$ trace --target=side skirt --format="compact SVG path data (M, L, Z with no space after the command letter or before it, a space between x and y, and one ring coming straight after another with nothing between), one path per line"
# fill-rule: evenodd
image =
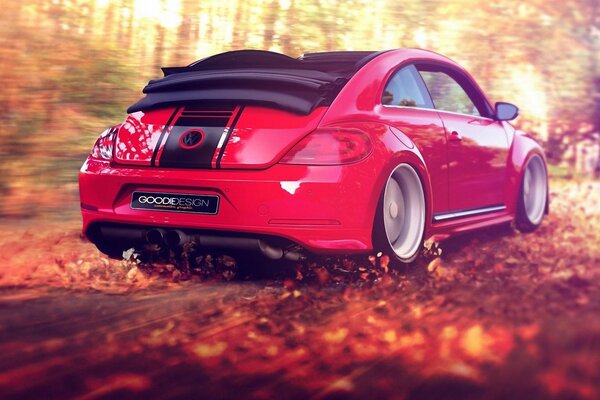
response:
M471 209L463 210L459 210L440 213L433 214L433 222L442 222L457 219L480 215L484 214L497 212L506 210L506 205L496 205L480 208Z

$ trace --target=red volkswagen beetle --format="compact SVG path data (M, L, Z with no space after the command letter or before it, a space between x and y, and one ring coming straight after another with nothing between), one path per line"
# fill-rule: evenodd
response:
M83 232L103 253L118 257L126 248L158 252L177 251L189 243L202 248L259 251L271 259L296 259L307 253L359 253L381 251L407 263L418 255L426 238L440 239L461 232L516 220L517 228L528 232L538 227L548 209L547 169L543 149L529 136L508 123L518 115L518 107L508 103L490 103L469 73L447 57L425 50L400 49L380 52L333 52L308 54L296 59L272 52L246 50L218 54L183 67L163 68L164 78L151 81L144 89L145 97L128 108L128 119L101 134L79 173Z

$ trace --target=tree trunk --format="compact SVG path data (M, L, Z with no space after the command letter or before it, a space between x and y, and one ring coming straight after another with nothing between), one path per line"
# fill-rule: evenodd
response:
M263 48L268 51L272 46L275 33L275 26L278 18L279 10L279 2L276 0L272 0L268 6L266 12L264 16L265 24L265 28L263 36Z

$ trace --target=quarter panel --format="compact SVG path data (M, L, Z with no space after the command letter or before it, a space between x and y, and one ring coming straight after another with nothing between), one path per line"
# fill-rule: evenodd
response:
M438 114L435 110L415 109L408 107L400 107L376 106L376 112L382 120L386 121L392 126L391 130L399 136L404 136L409 143L417 149L427 167L428 176L431 186L431 204L433 212L438 212L448 209L449 198L448 193L448 165L447 142L444 127Z

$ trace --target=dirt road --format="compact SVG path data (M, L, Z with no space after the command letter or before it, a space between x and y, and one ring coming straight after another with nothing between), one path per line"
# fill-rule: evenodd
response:
M331 398L468 399L600 398L600 183L553 183L552 213L536 233L523 236L509 228L480 232L441 244L442 256L424 259L404 270L389 269L385 257L320 260L231 280L229 259L207 259L203 271L181 271L171 265L139 265L131 261L109 261L79 237L78 221L2 221L0 239L0 398L81 398L223 398L282 399Z

